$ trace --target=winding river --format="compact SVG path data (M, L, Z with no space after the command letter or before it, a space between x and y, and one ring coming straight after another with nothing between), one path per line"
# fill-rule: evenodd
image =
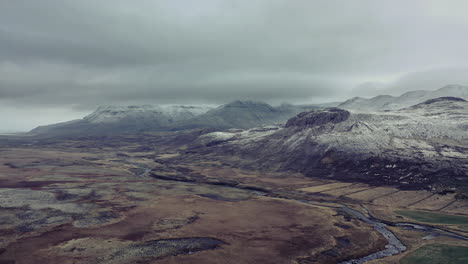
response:
M343 264L357 264L364 263L371 260L378 259L398 254L405 251L408 248L396 237L397 236L388 229L386 224L371 219L367 217L362 213L356 210L350 208L346 206L342 206L342 210L373 226L375 230L384 236L388 243L384 249L361 258L349 260L340 263Z
M353 216L362 221L373 226L373 228L385 238L388 243L384 249L360 258L343 261L339 264L361 264L373 260L395 255L403 252L407 250L407 247L400 241L396 235L387 228L388 225L424 232L428 234L427 238L438 236L445 236L466 241L468 241L468 237L440 228L418 224L402 222L400 223L391 223L377 218L370 213L364 206L360 205L368 215L368 216L357 210L353 209L342 203L338 203L334 201L329 201L329 203L337 204L337 206L326 205L321 202L315 202L290 198L282 198L285 199L291 200L315 206L334 208ZM232 188L246 190L257 196L268 196L268 193L261 192L235 186L231 186L228 188ZM148 177L151 171L151 169L140 165L139 167L144 170L136 176L144 177ZM208 183L196 183L190 182L193 184L202 184L215 185ZM171 180L165 179L163 179L169 181Z
M302 200L295 200L303 203L318 206L339 209L355 217L360 220L369 224L386 239L388 243L385 248L385 249L360 258L340 262L340 264L361 264L373 260L395 255L404 252L407 248L398 238L394 233L390 231L387 227L389 225L422 232L428 233L427 239L438 236L444 236L466 241L468 241L468 237L444 229L426 225L402 222L391 223L377 218L370 213L364 206L360 205L369 216L364 215L363 213L348 206L342 203L330 202L340 205L338 206L332 206L319 203ZM296 199L289 199L292 200Z

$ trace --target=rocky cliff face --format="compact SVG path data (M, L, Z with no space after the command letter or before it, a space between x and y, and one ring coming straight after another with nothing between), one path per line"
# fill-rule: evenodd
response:
M336 108L329 108L322 111L308 112L303 112L292 118L287 121L285 127L304 127L319 126L331 123L334 124L342 122L347 120L350 116L350 112L342 109Z
M468 102L460 99L441 98L399 111L375 113L362 113L333 108L318 112L302 113L290 119L285 126L273 126L236 132L227 132L203 135L200 139L205 147L200 147L200 141L195 143L201 151L218 155L225 153L239 154L251 160L253 165L262 167L298 171L310 176L331 177L347 180L360 180L368 182L395 184L410 188L425 188L430 189L444 184L458 186L468 185Z

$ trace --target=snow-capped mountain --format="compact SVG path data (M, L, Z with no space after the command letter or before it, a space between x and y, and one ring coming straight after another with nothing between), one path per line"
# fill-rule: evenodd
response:
M131 119L139 119L157 123L161 126L168 126L173 123L189 119L207 112L212 109L212 107L206 106L194 106L172 105L135 105L133 106L101 106L91 114L83 118L85 120L91 123L109 123L120 122Z
M181 129L207 127L222 130L222 129L237 128L245 129L268 124L281 123L285 122L291 117L301 112L319 108L320 107L305 105L289 105L285 104L277 107L272 106L263 102L245 101L234 101L211 110L206 113L189 120L180 122L177 127Z
M282 105L278 107L274 107L262 102L242 101L236 101L215 108L208 106L152 105L126 106L103 106L99 108L91 114L81 119L63 123L39 127L31 131L34 134L67 135L109 134L139 132L148 131L167 131L182 130L198 128L207 128L220 130L232 128L239 128L244 129L269 124L285 122L289 118L301 112L320 108L312 105Z
M466 100L468 99L468 86L454 85L448 85L446 86L434 91L412 91L405 93L398 97L394 97L389 95L381 95L368 99L357 97L351 99L344 102L338 106L339 108L348 109L368 111L396 110L412 106L430 99L441 97L455 97L462 98Z
M68 136L96 134L111 134L152 131L168 130L178 122L188 120L209 111L213 107L207 106L193 106L171 105L134 105L130 106L102 106L92 113L82 119L56 124L38 127L32 130L31 133L37 135L49 135L53 136L58 135Z
M410 187L432 188L436 185L447 184L468 184L468 102L462 99L449 97L429 100L417 105L397 111L367 113L357 112L336 108L302 113L292 118L284 125L271 126L240 131L220 132L203 135L194 143L193 149L206 153L212 153L218 156L227 153L236 153L251 161L253 166L298 171L311 176L333 177L345 180L360 180L382 182Z
M78 135L99 134L104 135L108 134L127 133L150 131L165 131L184 130L198 128L206 128L218 130L223 130L233 128L244 129L285 122L290 118L301 112L324 108L316 105L292 105L286 104L275 107L262 102L244 101L236 101L218 107L202 106L165 105L104 106L100 107L91 114L81 119L63 123L39 127L31 131L34 135ZM364 111L373 111L406 108L422 102L427 99L431 99L442 96L453 96L468 99L468 87L454 85L450 85L435 91L415 91L406 93L400 97L384 96L378 96L371 99L354 98L341 104L340 108Z

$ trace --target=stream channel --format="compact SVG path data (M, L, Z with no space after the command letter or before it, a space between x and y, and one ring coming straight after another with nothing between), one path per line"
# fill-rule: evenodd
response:
M466 241L468 241L468 237L440 228L420 224L408 223L395 223L381 220L375 217L364 207L360 205L369 216L368 216L357 210L351 208L343 203L329 202L337 204L338 206L327 205L317 202L287 198L282 198L284 199L293 200L298 202L316 206L335 208L355 217L360 220L370 225L386 239L388 243L384 249L360 258L343 261L339 264L361 264L373 260L395 255L404 252L407 248L398 238L394 233L390 231L387 227L389 225L422 232L428 233L427 239L438 236L445 236ZM230 186L229 188L241 189L251 191L254 195L261 196L268 196L268 193L250 190L242 187ZM136 176L144 177L148 177L148 175L151 171L151 169L141 166L139 167L144 170ZM202 184L215 185L208 183L199 183L189 182L193 184ZM172 180L176 182L181 180ZM167 179L163 180L172 181Z

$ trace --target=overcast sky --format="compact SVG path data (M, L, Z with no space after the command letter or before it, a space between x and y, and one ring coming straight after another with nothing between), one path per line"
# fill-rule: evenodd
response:
M82 117L100 104L139 104L146 103L169 104L220 104L239 99L261 100L273 103L287 102L312 103L340 100L355 96L373 96L379 94L397 94L409 90L421 89L432 90L453 83L468 85L468 15L468 1L462 0L223 0L137 0L0 0L0 130L27 130L39 125Z

